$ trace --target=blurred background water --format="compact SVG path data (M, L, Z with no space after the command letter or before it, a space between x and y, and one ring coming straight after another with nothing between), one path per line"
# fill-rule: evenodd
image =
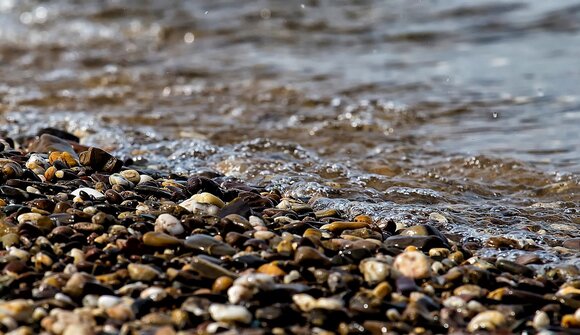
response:
M24 137L47 125L64 128L79 135L84 143L98 145L144 165L186 173L210 169L254 183L277 187L288 195L311 197L314 207L336 206L351 214L367 213L379 220L393 219L407 226L429 220L429 213L440 212L448 218L445 229L481 244L481 254L514 257L537 247L545 262L579 262L576 254L552 250L566 240L579 237L580 159L580 1L421 1L417 0L217 1L59 1L0 0L0 128L5 136ZM515 247L495 248L488 240L499 235L519 241Z

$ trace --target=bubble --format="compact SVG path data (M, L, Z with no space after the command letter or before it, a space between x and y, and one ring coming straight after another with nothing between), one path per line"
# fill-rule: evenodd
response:
M187 44L191 44L193 43L195 39L195 35L191 32L186 32L188 33L185 33L183 38L185 43Z

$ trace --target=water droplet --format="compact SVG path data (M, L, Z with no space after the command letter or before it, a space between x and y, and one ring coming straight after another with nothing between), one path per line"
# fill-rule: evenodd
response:
M493 112L492 115L493 118L496 119L499 117L499 113L497 112Z
M305 9L306 5L305 7L305 4L301 4L300 7L303 9Z
M195 35L191 32L186 32L188 33L185 33L183 38L185 43L189 44L193 43L195 39Z
M210 11L205 11L204 13L206 16L209 12Z
M26 25L31 24L33 18L31 13L29 12L23 12L20 16L19 18L21 22L22 23Z

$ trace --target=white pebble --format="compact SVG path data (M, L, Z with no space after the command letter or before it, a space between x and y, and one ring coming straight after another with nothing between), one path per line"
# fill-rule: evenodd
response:
M425 256L422 252L418 251L407 251L396 256L394 264L394 267L405 276L416 279L420 279L430 277L431 273L429 258Z
M80 196L80 191L83 191L97 199L104 198L104 194L92 188L84 187L77 189L71 193L73 195L77 197Z
M114 306L121 302L121 298L117 297L118 296L107 295L103 295L98 298L97 306L103 309L106 309Z
M382 281L386 279L390 275L391 269L391 265L379 260L372 258L363 260L360 264L359 267L360 272L363 273L365 281L371 284L377 283Z
M155 230L157 231L166 232L171 235L178 235L182 234L185 230L179 219L178 219L172 215L165 213L163 213L156 219L155 224Z
M216 304L212 304L209 308L209 312L212 318L216 321L229 323L238 322L246 324L250 323L252 319L252 315L245 307L241 306L234 305Z
M540 330L545 328L550 325L550 320L548 314L543 311L536 311L532 324L533 326L536 330Z
M507 320L504 314L498 311L493 310L489 310L480 313L475 316L468 324L467 329L470 332L474 332L478 330L494 331L494 330L505 327L507 324Z

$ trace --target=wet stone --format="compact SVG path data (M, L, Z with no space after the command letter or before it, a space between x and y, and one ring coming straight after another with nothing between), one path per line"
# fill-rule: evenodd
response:
M167 234L158 232L149 232L143 235L143 243L148 246L157 247L174 247L182 245L183 242L179 239Z
M562 244L563 247L574 250L580 250L580 238L572 238L564 241Z
M532 277L534 273L534 271L528 267L524 265L523 265L503 259L500 259L496 261L496 267L500 270L509 272L513 274L522 275L528 277Z
M82 152L79 156L80 158L80 162L83 166L87 166L92 168L97 171L102 171L110 173L114 173L120 171L123 164L123 162L114 157L110 154L103 150L95 147L91 147L86 151Z
M386 239L384 243L386 247L394 247L398 248L403 249L409 246L413 246L422 250L427 251L433 248L447 248L447 244L439 238L435 236L402 236L398 235L396 236L392 236Z
M294 260L300 265L306 267L310 267L310 266L327 268L331 266L331 262L330 259L312 247L302 246L297 249L295 255Z
M416 251L408 251L410 252L405 252L396 256L394 263L394 268L400 272L404 276L416 279L428 278L431 274L430 262L427 256L425 256L422 252Z
M179 219L170 214L165 213L158 216L155 222L155 231L166 232L172 236L183 234L185 230Z
M160 272L152 267L148 265L140 264L129 264L127 268L131 279L137 281L152 281L160 276Z
M230 256L235 254L236 250L229 245L223 242L216 240L215 238L208 235L200 234L196 234L186 238L184 245L189 248L194 249L206 254L214 256Z
M217 304L213 304L209 306L209 312L212 318L216 321L228 323L236 322L245 324L249 324L252 319L252 315L245 307L241 306L231 305Z

